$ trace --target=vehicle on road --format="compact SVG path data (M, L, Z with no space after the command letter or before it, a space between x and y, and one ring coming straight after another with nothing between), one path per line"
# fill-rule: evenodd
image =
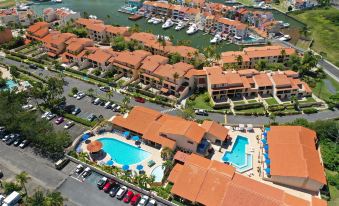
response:
M195 114L197 115L208 116L208 112L207 111L202 109L197 109L199 110L195 110Z
M100 87L99 89L104 92L109 92L110 91L110 87Z
M75 107L73 111L72 112L73 115L76 115L80 113L81 111L82 110L78 107Z
M46 119L50 121L51 120L56 117L56 115L51 113L48 115L47 115Z
M75 172L76 174L80 174L84 169L83 165L82 164L78 164L80 165L77 165Z
M107 177L103 177L97 182L97 186L100 190L103 189L103 188L107 182L108 180L108 178Z
M130 202L134 195L134 193L130 190L128 191L127 191L126 195L124 197L123 202L128 203Z
M70 121L65 124L64 129L68 129L75 125L76 124L72 121Z
M152 199L150 199L146 206L155 206L156 204L156 200Z
M131 200L130 203L132 206L136 206L140 199L141 199L141 195L139 194L135 194Z
M111 197L115 197L115 196L120 188L120 187L116 182L116 185L115 183L109 192L109 194Z
M49 111L46 112L43 114L41 116L42 119L47 118L47 116L51 114L51 112L47 112Z
M118 191L116 195L117 199L122 200L127 191L127 187L126 186L122 186Z
M87 120L91 122L95 119L96 119L96 116L94 114L90 114L87 118Z
M12 206L16 205L20 202L21 198L20 194L18 192L14 191L3 200L3 204L1 205L6 206Z
M81 92L79 92L76 98L78 100L79 100L85 97L87 95L85 93Z
M144 194L138 204L138 206L145 206L148 202L150 198L148 197L150 196L145 195Z
M22 149L23 149L30 144L30 141L28 140L23 140L21 144L18 146Z
M137 97L136 96L135 101L141 103L145 103L145 99L141 97Z
M64 117L58 117L55 121L55 123L59 125L60 124L64 121Z
M55 164L55 168L59 170L60 170L66 166L70 161L69 159L65 157L65 158L58 160Z
M14 135L12 134L7 134L9 135L5 135L2 139L2 141L6 142L10 137L11 139L11 135Z
M82 172L82 177L85 178L89 176L90 174L91 176L92 170L89 168L91 167L86 167L83 173Z
M96 98L93 102L94 105L99 105L101 103L101 99L100 98Z
M105 193L111 192L110 191L111 189L115 183L113 180L108 180L104 186L103 189Z

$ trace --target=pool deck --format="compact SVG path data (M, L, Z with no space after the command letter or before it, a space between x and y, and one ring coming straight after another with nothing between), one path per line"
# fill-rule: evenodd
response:
M8 70L5 68L1 66L0 65L0 70L2 74L2 78L12 79L12 77L9 71L10 70Z
M136 166L140 164L141 165L143 165L143 169L147 175L151 175L152 170L158 166L162 166L163 161L161 157L161 150L151 147L142 143L140 148L152 154L149 158L148 158L139 163L131 165L129 165L131 170L138 172L138 170L136 170ZM112 138L136 147L135 142L134 140L128 140L123 136L121 134L108 132L98 135L88 138L92 141L94 141L101 138ZM150 168L151 167L148 167L147 163L149 160L153 160L156 164ZM100 161L105 162L111 160L110 154L106 154L108 155L102 160ZM83 142L81 146L82 151L87 152L86 144ZM117 167L121 167L123 166L116 163L114 165L119 166Z

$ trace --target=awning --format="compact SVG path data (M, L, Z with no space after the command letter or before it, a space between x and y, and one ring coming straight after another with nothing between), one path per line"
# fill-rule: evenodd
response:
M266 144L267 142L267 140L265 139L261 139L262 143Z
M81 141L84 141L90 138L91 137L90 133L87 133L83 135L81 139Z
M264 153L264 156L266 159L270 157L269 156L268 153Z
M239 127L242 131L244 128L244 124L239 124Z
M133 135L132 140L137 141L141 140L140 139L140 137L138 136L134 136Z
M270 168L265 168L265 172L268 174L270 174Z
M115 163L111 160L110 160L106 162L106 165L111 166Z
M270 159L268 158L266 158L265 161L267 164L270 164Z
M91 142L91 143L87 145L87 150L92 153L99 152L102 148L102 143L98 141L95 141Z
M123 131L123 136L127 137L131 134L130 133L129 131L125 131L124 133Z
M267 133L265 131L263 134L264 137L267 137Z
M269 148L268 144L267 143L266 145L265 143L264 148L267 152Z

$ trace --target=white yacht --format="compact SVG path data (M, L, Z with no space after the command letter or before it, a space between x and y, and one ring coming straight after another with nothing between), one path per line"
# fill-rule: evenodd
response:
M215 44L221 42L222 38L220 34L217 34L213 37L214 38L210 40L211 45L212 44Z
M174 23L171 19L167 19L166 21L162 26L163 29L165 29L169 28L174 25Z
M97 19L97 16L93 15L89 15L89 18L92 19Z
M179 22L175 28L176 31L178 31L182 29L186 26L185 22L181 21L179 21Z
M18 11L27 11L30 7L24 4L20 4L17 8Z
M154 23L153 22L155 18L153 17L147 20L149 21L146 22L150 23Z
M154 18L153 23L154 24L158 24L162 22L162 19L156 18Z
M197 32L198 30L198 28L196 24L192 24L188 29L186 32L186 33L190 35L191 34L193 34Z

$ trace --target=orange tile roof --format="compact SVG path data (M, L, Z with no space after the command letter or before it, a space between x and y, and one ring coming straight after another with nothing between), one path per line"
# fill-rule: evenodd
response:
M88 30L100 32L104 32L106 28L107 27L103 24L89 24L87 25L86 26L86 27Z
M147 56L142 62L142 66L140 68L148 71L152 73L161 65L166 64L168 61L168 59L169 58L158 55L150 55L152 56Z
M243 50L250 58L259 57L276 56L280 56L282 50L285 50L286 54L286 55L290 55L295 54L295 49L291 48L287 48L280 46L266 46L262 47L248 47L243 49Z
M106 29L105 27L106 32L111 33L115 35L126 35L128 32L129 28L127 27L117 27L109 25L105 25Z
M291 86L291 82L289 78L285 75L283 74L279 74L277 73L272 75L272 79L275 84L277 87L284 86Z
M153 123L149 125L142 137L144 139L146 139L152 141L161 145L164 147L167 147L173 150L175 149L176 142L173 140L169 139L165 137L160 136L159 128L160 129L162 125L162 124L158 122L154 121Z
M49 24L46 22L36 22L36 23L28 27L27 32L29 32L33 33L41 29L42 28L49 27Z
M210 84L225 84L225 87L239 86L244 87L246 86L247 87L248 82L244 80L246 80L246 78L241 78L239 74L234 72L224 72L221 68L221 67L216 66L214 67L205 67L204 69L207 73L207 77Z
M104 22L102 20L92 19L79 18L74 22L81 25L86 26L94 24L103 24Z
M260 74L259 73L256 69L244 69L236 71L242 76L244 75L245 76L251 75L252 76L256 74Z
M324 168L321 164L320 157L315 145L317 137L315 131L299 126L272 126L270 131L268 133L269 157L271 160L271 175L275 176L298 177L303 178L307 181L311 179L322 184L326 184L326 180L324 172Z
M179 151L177 151L174 156L173 159L184 163L186 159L189 155L189 154Z
M173 46L169 45L171 46L166 46L165 50L169 53L179 53L180 55L181 56L185 58L190 58L194 57L194 53L198 52L198 49L192 47L186 46Z
M221 125L213 121L205 120L201 126L201 127L205 129L206 132L212 135L216 138L222 141L226 140L226 139L228 135L229 130Z
M159 76L164 77L171 79L174 79L173 75L176 73L180 76L179 77L183 76L190 70L194 68L193 65L188 64L183 62L179 62L177 63L172 65L170 64L160 65L153 73Z
M307 93L312 93L312 90L307 83L302 81L301 84L302 82L303 88Z
M260 87L273 86L273 84L270 79L268 75L265 73L261 73L259 74L254 76L253 78L257 86Z
M327 201L320 199L316 197L312 197L312 206L327 206L327 204L328 206Z
M176 164L169 176L169 181L174 184L170 192L194 203L198 203L209 206L292 206L325 206L326 202L312 197L312 202L291 195L284 192L284 191L242 175L235 173L235 168L233 167L214 160L210 160L194 154L190 154L186 159L184 165ZM315 204L319 202L319 205Z
M75 52L80 50L84 48L85 46L89 46L89 45L93 46L94 44L93 40L92 40L88 38L73 38L69 40L65 43L68 44L67 49L67 50Z
M206 76L206 71L204 70L192 69L188 71L184 76L188 78L191 78L193 76Z
M134 67L139 67L141 63L147 56L151 55L151 53L143 50L136 50L132 52L126 51L121 52L115 59L114 63L122 64L126 63L133 66Z
M285 75L289 76L287 77L295 76L299 76L299 73L292 70L286 70L284 71L283 71Z
M108 50L98 48L94 53L89 54L87 58L93 61L97 62L101 64L103 64L107 63L110 58L115 57L119 55L119 52L108 51Z

